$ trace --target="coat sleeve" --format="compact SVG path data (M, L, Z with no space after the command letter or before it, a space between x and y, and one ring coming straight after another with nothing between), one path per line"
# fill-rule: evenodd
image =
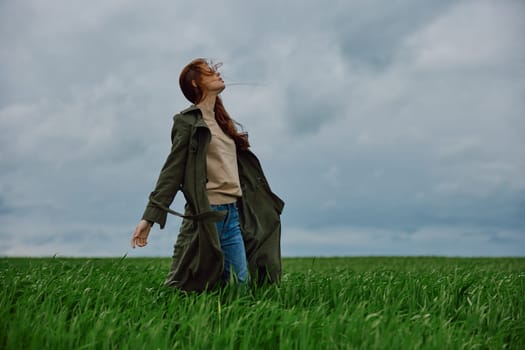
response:
M158 223L163 230L167 217L167 212L156 205L153 201L159 202L165 207L169 207L178 191L183 183L187 157L188 144L191 132L191 127L188 123L184 122L180 116L174 117L174 123L172 131L172 145L171 150L161 170L154 190L150 195L150 199L143 214L142 219Z

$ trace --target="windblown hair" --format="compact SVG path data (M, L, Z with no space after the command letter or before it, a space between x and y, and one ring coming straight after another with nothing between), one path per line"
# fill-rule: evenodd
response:
M179 77L179 85L185 97L194 104L198 104L205 96L205 92L201 85L201 79L202 75L209 75L214 74L214 68L210 66L207 60L202 58L197 58L184 67ZM237 147L242 150L246 150L250 147L247 136L238 132L236 125L240 125L231 118L225 108L220 97L218 95L214 107L215 118L221 129L230 137L235 141ZM195 80L196 87L191 83Z

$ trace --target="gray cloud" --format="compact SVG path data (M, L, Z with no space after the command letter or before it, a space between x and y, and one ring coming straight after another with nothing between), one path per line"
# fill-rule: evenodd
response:
M5 2L0 5L0 76L0 236L5 242L0 255L121 255L128 252L129 239L168 150L172 115L188 105L177 88L178 72L191 57L209 57L224 61L222 74L230 85L222 95L231 114L248 129L254 149L260 157L273 189L288 202L283 217L283 251L284 255L392 254L523 255L525 228L524 134L525 46L520 38L525 29L522 1L471 1L423 2L408 0L389 4L381 2L333 2L328 6L314 1L254 4L234 0L211 8L204 3L158 1L149 3L101 1L85 6L56 0L43 6L35 1ZM129 252L136 255L170 255L179 222L172 218L165 232L155 232L147 249ZM174 206L181 208L182 200L178 197Z
M4 198L2 197L0 197L0 216L8 214L12 212L12 208L6 203Z

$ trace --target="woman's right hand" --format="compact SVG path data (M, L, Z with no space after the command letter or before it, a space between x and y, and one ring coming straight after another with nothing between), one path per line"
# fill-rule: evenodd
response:
M152 226L151 223L145 220L141 220L137 226L131 240L131 244L132 248L135 248L136 246L141 247L147 245L147 239L150 232Z

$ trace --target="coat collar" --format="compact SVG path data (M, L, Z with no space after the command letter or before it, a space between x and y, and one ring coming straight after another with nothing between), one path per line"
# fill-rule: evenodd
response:
M180 112L181 115L190 114L194 114L196 117L196 121L195 126L200 127L208 127L203 118L201 110L194 104L191 105L191 106L185 109Z
M180 114L186 114L196 110L200 112L200 109L194 104L192 104L192 105L185 109L180 112Z

